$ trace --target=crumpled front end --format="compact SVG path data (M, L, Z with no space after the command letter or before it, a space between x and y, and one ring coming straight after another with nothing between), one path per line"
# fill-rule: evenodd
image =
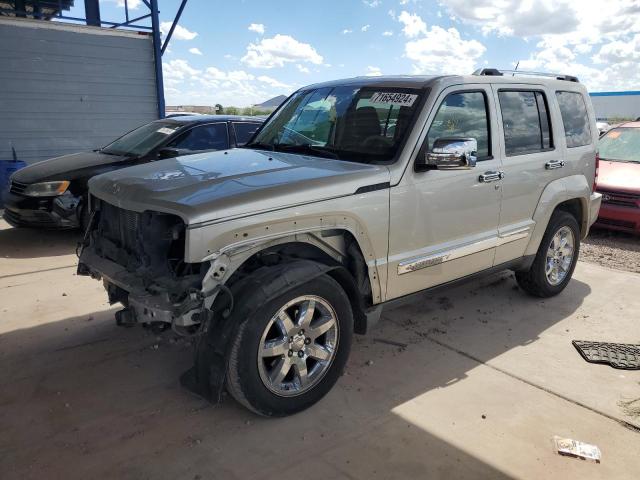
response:
M102 279L111 303L121 302L126 308L118 316L119 323L124 324L159 322L179 327L190 327L199 324L204 300L202 293L202 280L207 269L202 263L185 263L184 258L186 226L179 216L150 211L138 212L122 209L92 196L92 209L90 223L81 247L78 274L91 276L97 279Z

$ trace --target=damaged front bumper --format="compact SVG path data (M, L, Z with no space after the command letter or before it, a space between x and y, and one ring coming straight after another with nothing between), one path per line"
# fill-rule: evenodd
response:
M181 327L189 327L200 324L205 298L201 291L194 290L188 293L185 298L178 302L172 301L170 289L157 284L151 285L146 285L144 279L134 273L128 271L122 266L114 262L99 256L89 248L85 248L81 254L78 269L78 275L90 276L95 279L101 279L108 294L110 304L121 303L130 310L136 323L146 323L161 322L175 325Z
M69 192L56 197L30 197L9 193L5 194L4 201L5 211L3 217L9 224L15 227L27 227L61 229L79 228L80 224L77 209L81 199Z
M89 225L81 245L78 274L90 276L96 279L102 279L111 304L121 303L127 310L118 316L119 324L148 323L162 323L187 329L201 323L206 296L203 292L203 278L207 263L188 263L184 261L185 225L179 217L156 212L138 212L125 210L92 197Z

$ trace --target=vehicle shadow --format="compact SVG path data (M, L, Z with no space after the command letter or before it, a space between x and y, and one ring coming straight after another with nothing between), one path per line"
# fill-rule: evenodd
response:
M511 478L504 471L392 412L396 407L432 391L449 388L466 379L470 371L512 349L535 342L540 334L573 313L591 291L588 285L574 279L563 295L546 301L527 297L517 288L511 275L506 273L447 290L445 295L420 294L386 310L380 323L369 336L356 338L345 374L327 397L307 412L283 419L264 419L254 415L229 398L215 407L181 388L177 379L192 363L191 344L170 332L158 335L140 328L124 329L115 326L111 310L0 334L0 449L0 470L5 478L74 478L91 476L117 478L282 478L284 444L287 458L304 459L305 478ZM475 343L474 359L452 352L441 345ZM386 344L379 339L391 340L398 345Z
M0 256L6 258L17 258L15 259L47 257L68 255L74 253L77 243L81 237L81 232L74 230L47 230L24 228L13 228L0 219Z

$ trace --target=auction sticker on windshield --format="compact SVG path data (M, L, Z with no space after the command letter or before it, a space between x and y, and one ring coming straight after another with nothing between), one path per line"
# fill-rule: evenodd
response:
M161 134L168 135L173 134L175 130L167 127L164 127L157 130L158 133L163 133Z
M373 103L397 106L404 106L411 107L419 95L414 94L387 92L374 92L369 102Z

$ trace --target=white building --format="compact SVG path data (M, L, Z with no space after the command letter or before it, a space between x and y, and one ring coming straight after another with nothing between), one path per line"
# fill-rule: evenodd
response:
M597 119L602 121L626 119L636 119L640 117L640 91L621 91L617 92L592 92L590 95L595 111Z

